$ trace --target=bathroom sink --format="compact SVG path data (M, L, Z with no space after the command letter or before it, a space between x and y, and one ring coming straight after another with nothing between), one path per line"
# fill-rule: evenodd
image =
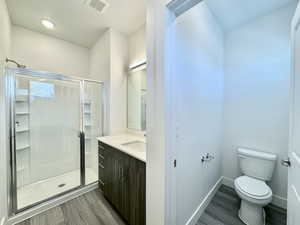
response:
M142 152L146 151L146 143L141 141L130 141L132 142L123 143L122 145L130 148L136 151Z

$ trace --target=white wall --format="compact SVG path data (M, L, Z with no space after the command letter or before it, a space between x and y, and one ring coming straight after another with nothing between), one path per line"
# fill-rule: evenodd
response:
M236 153L238 146L242 146L261 150L277 154L280 159L287 157L288 149L289 100L290 64L290 24L295 7L294 4L262 17L261 17L250 23L242 26L229 33L226 33L225 44L225 133L223 153L223 175L229 178L233 179L239 175L240 171L238 166ZM271 183L271 187L275 195L286 198L287 192L287 169L280 165L279 160Z
M124 132L127 128L127 92L128 58L128 38L124 35L117 31L111 28L111 63L110 96L110 133L115 134Z
M186 224L201 203L217 182L221 177L221 151L223 123L223 32L216 19L204 1L197 5L176 19L174 35L174 41L176 60L172 63L174 80L176 82L173 94L177 105L174 123L177 123L177 160L178 162L176 179L177 193L176 202L177 200L177 224L180 225ZM215 159L207 163L201 163L201 157L207 153L213 155Z
M5 92L4 83L4 74L3 74L5 62L5 58L10 55L10 39L11 25L5 0L0 0L0 118L1 122L0 133L0 169L1 173L0 182L0 197L1 201L0 208L0 225L3 221L7 214L7 209L6 205L7 199L7 181L5 176L7 172L6 167L7 167L6 144L7 143L6 136L6 130L5 123L6 119L5 108L5 101L4 94L5 96L4 90Z
M110 73L110 34L109 30L104 33L92 47L89 52L89 77L92 79L105 81L109 81Z
M99 39L90 51L90 78L103 81L105 82L105 93L107 102L106 109L106 114L105 135L111 135L126 131L127 125L127 79L128 57L128 40L126 36L117 31L109 28Z
M146 26L144 25L135 32L129 36L129 65L133 65L146 60Z
M12 58L31 69L38 70L47 71L65 75L69 75L83 77L87 77L89 72L89 49L71 43L63 40L46 35L13 25L12 28Z

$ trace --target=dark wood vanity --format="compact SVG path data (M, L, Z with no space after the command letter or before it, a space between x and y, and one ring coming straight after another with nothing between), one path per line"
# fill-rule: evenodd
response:
M99 186L107 200L111 203L128 224L133 225L146 225L146 220L146 166L145 162L139 160L119 150L99 141Z

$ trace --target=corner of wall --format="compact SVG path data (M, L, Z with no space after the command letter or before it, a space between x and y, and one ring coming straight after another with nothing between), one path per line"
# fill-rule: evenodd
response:
M111 30L107 29L99 38L89 51L89 62L90 60L89 69L90 79L100 80L104 82L104 87L105 109L104 122L105 120L104 129L104 135L108 135L111 133L110 128L110 93L111 87L110 89L111 59L111 53L110 49L111 43L110 36L111 38Z
M128 52L128 37L118 31L114 29L109 29L110 37L110 91L110 127L109 125L110 134L115 134L125 132L127 128L127 84Z

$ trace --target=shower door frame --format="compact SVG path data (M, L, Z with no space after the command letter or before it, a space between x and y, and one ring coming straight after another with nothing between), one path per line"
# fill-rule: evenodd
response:
M58 198L64 195L91 185L98 183L98 181L86 185L85 172L85 138L84 115L84 100L85 82L89 82L97 84L102 87L100 95L101 95L101 135L104 135L104 117L105 109L104 82L95 80L69 76L49 72L27 69L5 67L6 89L6 102L8 106L7 115L8 120L7 129L9 137L8 152L8 198L8 202L9 216L11 217L41 204ZM80 101L79 108L80 112L79 131L78 130L80 141L79 145L80 151L80 185L76 187L52 196L46 199L37 202L19 209L18 210L17 197L17 174L16 149L15 110L16 79L17 74L26 77L46 79L56 81L64 81L78 83L79 85L79 91Z

